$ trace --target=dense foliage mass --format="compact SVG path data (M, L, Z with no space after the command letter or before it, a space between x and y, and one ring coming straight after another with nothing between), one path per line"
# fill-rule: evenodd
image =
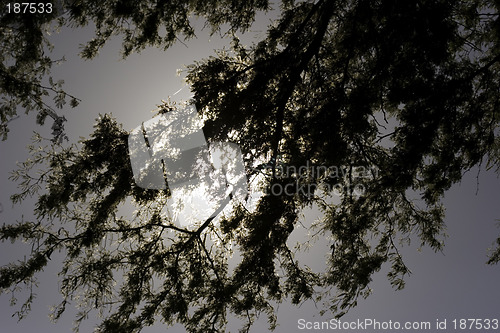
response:
M387 261L391 267L388 277L395 288L402 288L408 271L398 250L398 239L412 237L438 251L443 247L444 210L440 201L444 193L471 167L482 164L497 170L500 166L500 143L498 135L500 91L500 26L498 2L465 0L287 1L281 3L279 19L269 28L265 38L252 46L242 46L235 34L250 27L256 11L269 9L267 1L106 1L70 1L58 24L80 27L94 21L97 32L81 54L90 59L114 33L123 37L123 55L151 46L168 48L180 36L193 37L190 15L201 15L215 31L225 24L232 36L232 48L188 67L188 80L194 93L193 102L205 119L204 131L209 141L237 141L244 155L252 193L264 192L252 210L239 205L217 225L201 221L197 230L178 227L161 213L168 196L164 190L143 190L134 184L128 157L127 134L109 115L100 117L90 138L70 147L35 144L32 148L33 158L13 174L23 192L12 197L18 203L30 194L38 196L34 219L1 227L0 238L24 239L35 244L31 258L22 263L1 268L0 287L7 290L23 282L32 282L54 251L63 251L65 258L61 272L63 301L54 313L57 318L77 295L83 292L82 317L96 307L106 315L99 328L104 332L135 332L159 319L168 324L181 323L191 332L223 331L229 317L234 314L244 321L243 329L248 329L260 311L268 314L271 328L276 324L272 305L289 298L295 304L322 297L334 314L339 316L356 304L357 299L368 294L372 275ZM44 118L42 79L52 63L44 56L42 27L56 17L27 16L21 23L12 27L13 17L2 16L4 57L1 70L3 90L12 101L1 108L3 129L15 114L15 104L31 108L33 101ZM288 241L305 207L318 206L323 214L318 230L331 239L326 272L314 272L295 258L293 245ZM340 167L342 176L313 171ZM490 255L490 265L500 261L500 249ZM138 211L124 216L123 208L134 204ZM239 261L230 266L230 255L238 253ZM359 185L359 170L369 170ZM304 172L287 172L307 166Z

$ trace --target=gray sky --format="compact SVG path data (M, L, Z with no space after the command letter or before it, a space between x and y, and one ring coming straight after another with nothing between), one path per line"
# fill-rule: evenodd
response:
M488 249L500 233L495 221L500 217L500 181L494 173L482 170L477 181L477 169L473 169L447 193L444 202L446 209L447 238L444 253L435 253L427 248L419 249L419 243L415 242L402 249L406 263L413 272L403 291L394 291L386 279L387 265L376 275L372 284L373 293L368 299L359 301L358 306L341 320L346 321L373 319L380 321L430 321L435 328L436 319L448 319L448 331L453 331L451 321L456 318L500 319L500 266L486 266ZM179 43L167 51L148 49L140 54L134 54L125 60L120 60L119 50L120 42L115 39L105 47L97 58L91 61L83 61L77 57L78 44L88 40L91 30L77 31L65 29L52 37L55 48L55 57L65 55L68 61L53 69L53 77L65 79L65 90L83 100L76 109L66 109L62 111L67 120L66 129L71 141L75 142L81 137L88 137L98 114L112 113L127 131L152 117L151 110L169 96L178 101L189 99L189 89L176 74L177 69L209 55L226 43L216 36L210 38L207 31L198 32L198 39L187 42L187 47ZM47 317L50 305L57 304L61 298L57 290L59 256L55 255L51 263L40 276L36 299L31 314L19 323L11 316L16 307L9 307L9 295L0 296L0 332L70 332L76 310L70 307L58 324L51 323ZM9 171L15 168L15 163L27 159L26 147L34 129L49 138L51 121L43 127L34 126L34 115L24 115L12 122L8 140L0 143L1 160L0 177L2 211L1 222L10 223L24 215L28 219L33 209L33 202L27 201L23 207L10 205L9 196L16 191L15 184L7 180ZM319 312L324 308L323 304L308 302L297 308L285 303L279 306L277 332L302 332L298 326L298 320L313 321L329 321L332 317L327 314L321 318ZM25 246L2 243L0 247L2 265L20 258L29 251ZM324 268L325 253L319 245L308 253L308 266L319 271ZM143 332L184 332L179 326L170 328L157 324ZM267 332L266 317L262 317L251 332ZM261 36L268 19L262 17L252 32ZM97 319L92 318L81 326L81 332L89 332ZM312 211L307 217L305 223L311 222L315 215ZM238 326L230 324L229 329L236 332ZM172 95L184 87L178 94Z

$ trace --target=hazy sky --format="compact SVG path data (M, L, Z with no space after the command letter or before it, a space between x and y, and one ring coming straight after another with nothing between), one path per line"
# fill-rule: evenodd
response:
M443 253L435 253L427 248L420 249L417 241L401 250L413 274L407 280L406 289L394 292L386 278L388 264L376 275L372 284L373 293L367 300L359 300L358 306L341 320L346 321L372 319L380 321L427 321L432 323L434 332L436 319L447 319L449 332L453 331L451 321L456 318L500 319L500 266L486 266L488 249L500 233L496 219L500 218L500 181L495 174L483 169L477 179L478 169L471 170L458 185L453 186L444 199L448 239ZM185 100L189 98L189 89L176 74L178 69L213 53L213 49L219 49L226 43L216 36L210 38L207 31L198 31L198 38L184 44L179 44L166 51L150 49L121 61L119 51L120 41L115 39L105 47L97 58L91 61L83 61L77 57L78 45L90 38L91 30L76 31L65 29L52 37L56 57L66 56L67 61L52 70L53 77L65 79L65 90L83 100L76 109L65 108L62 112L67 119L66 128L71 142L75 142L81 137L88 137L97 115L110 112L128 131L152 117L151 112L162 99ZM52 324L48 318L49 307L62 299L57 290L60 256L54 255L50 264L40 276L39 287L35 292L38 296L28 317L19 323L11 316L16 307L9 307L9 295L0 296L0 332L70 332L75 312L71 306L58 324ZM0 142L1 156L0 181L3 211L0 215L2 223L10 223L32 214L33 202L27 201L23 207L10 205L9 196L16 192L15 184L6 179L17 161L24 161L27 156L26 147L34 130L49 137L51 120L44 127L34 126L34 115L23 115L11 123L8 141ZM298 320L313 321L329 321L332 317L327 314L321 318L318 313L324 308L323 304L308 302L297 308L283 303L279 307L277 332L302 332L298 326ZM3 265L28 253L26 246L3 243L0 247ZM310 250L306 261L312 269L322 270L325 262L325 250L319 246ZM184 332L180 327L167 328L159 324L142 332ZM262 17L252 32L262 36L269 19ZM262 317L251 332L267 332L266 317ZM89 332L96 322L96 318L90 318L88 323L82 325L82 332ZM311 212L304 223L310 223L316 215ZM238 327L230 324L229 329L236 332Z

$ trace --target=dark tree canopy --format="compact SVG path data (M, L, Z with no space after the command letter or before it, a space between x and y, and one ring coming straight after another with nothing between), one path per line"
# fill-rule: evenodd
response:
M57 108L63 108L69 98L71 107L77 107L79 99L63 90L64 80L55 80L49 75L51 67L65 59L52 59L48 54L53 47L46 34L66 25L77 29L95 23L95 37L84 45L80 55L87 60L96 56L99 50L112 35L119 35L123 37L123 57L128 56L131 52L143 50L147 46L161 47L166 49L181 38L186 39L194 37L195 33L190 17L194 16L203 17L214 33L222 25L226 24L231 32L238 30L245 31L253 21L256 11L269 9L269 5L267 1L185 1L137 1L131 0L105 1L55 0L50 13L39 13L23 15L5 10L8 1L1 1L2 11L0 18L0 44L2 49L0 71L0 94L2 101L0 108L0 134L5 141L8 131L8 123L17 116L19 106L27 113L33 110L37 111L37 123L43 124L48 115L54 120L54 140L60 140L64 137L63 128L64 118L56 113L47 98L51 94Z
M387 261L391 267L388 278L396 289L404 287L404 278L409 272L398 250L397 238L410 236L437 251L443 248L444 208L440 202L445 192L474 166L481 165L499 170L500 34L499 3L495 1L394 1L283 1L280 16L263 40L252 46L242 46L234 33L232 48L188 67L188 80L195 95L192 101L206 120L204 128L208 141L236 141L243 151L251 192L264 191L253 211L239 205L217 225L200 221L199 228L191 229L177 227L160 212L168 194L162 190L145 190L135 186L128 158L127 133L107 114L99 118L89 139L68 147L52 144L32 149L33 158L12 175L20 183L22 192L12 199L21 203L28 195L36 195L35 221L23 221L0 228L0 239L25 239L35 244L32 257L23 263L1 268L0 287L7 290L22 282L32 282L55 250L64 252L61 289L64 299L55 312L57 318L78 293L83 293L82 318L94 308L109 311L100 326L102 332L135 332L159 319L168 324L181 323L191 332L223 331L229 315L236 315L244 321L244 330L249 328L259 312L268 314L271 329L275 323L273 304L290 298L293 303L322 298L339 317L368 293L372 276ZM122 36L124 56L148 46L168 47L180 37L195 36L188 16L201 15L214 30L227 23L231 32L248 29L257 10L268 10L268 2L198 1L121 1L98 2L81 0L67 5L59 24L83 26L92 20L96 25L96 37L83 49L82 56L92 58L113 33ZM33 83L8 90L16 75L22 76L36 68L50 64L42 55L43 35L40 27L55 17L26 19L17 29L18 42L9 46L21 67L2 64L2 88L17 101L28 103L46 89ZM314 272L295 258L292 246L287 242L305 207L318 206L323 215L320 231L331 239L327 272ZM344 176L332 177L314 169L341 165ZM360 168L371 171L363 180L363 193L357 193L355 186ZM338 203L331 200L333 188L339 184L343 193ZM138 211L123 217L122 208L132 202ZM241 256L234 270L229 263L233 251ZM34 48L28 56L18 51L26 42ZM2 125L16 113L2 109ZM489 264L499 263L499 248L491 254ZM272 192L275 187L290 189L293 195ZM27 31L39 31L39 39L29 40ZM291 173L283 171L307 166L307 172ZM171 105L161 105L161 112L169 112ZM4 31L10 17L1 18ZM46 171L34 176L37 167Z

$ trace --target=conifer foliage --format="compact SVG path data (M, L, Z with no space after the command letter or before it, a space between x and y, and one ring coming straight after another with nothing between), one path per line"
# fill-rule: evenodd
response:
M270 328L276 327L275 304L290 299L295 305L310 299L323 301L326 309L340 316L369 294L371 277L386 263L391 267L387 277L396 289L404 288L404 278L410 272L398 250L398 238L411 238L439 252L443 247L444 209L441 202L444 193L475 165L500 170L500 140L498 133L500 110L500 6L497 1L397 0L357 1L349 0L281 1L280 14L260 42L245 47L236 35L250 27L257 11L270 9L268 1L144 1L118 0L102 2L78 0L65 3L63 16L28 16L16 25L9 14L1 18L3 56L0 71L2 92L11 100L1 108L2 129L5 133L18 105L38 110L40 123L50 112L43 108L45 92L56 93L61 103L67 95L57 83L43 88L40 83L52 63L41 51L45 44L42 29L50 21L79 28L95 22L96 34L81 52L84 58L92 58L113 34L123 38L123 57L150 46L168 48L179 38L192 38L195 32L188 19L192 15L202 16L215 32L224 25L232 39L232 48L188 66L188 79L194 94L192 101L205 120L204 132L208 140L237 142L244 156L251 193L263 192L252 209L238 204L216 224L202 221L194 228L181 228L162 213L169 190L148 190L135 186L128 156L127 133L109 114L100 116L90 137L73 146L36 137L31 149L32 158L12 174L21 191L11 198L18 204L31 195L37 198L33 221L21 221L0 227L0 239L24 240L34 245L30 259L0 268L0 288L5 291L24 283L31 285L56 251L64 254L60 276L63 299L52 315L57 319L80 294L80 321L96 308L105 316L98 329L102 332L137 332L159 320L169 325L180 323L190 332L222 332L232 315L242 319L242 330L247 332L259 313L267 314ZM314 231L329 239L328 270L316 273L298 259L289 235L297 230L303 210L312 206L320 208L323 217ZM489 265L500 261L500 247L490 255ZM313 172L334 167L342 173ZM358 190L360 170L366 171ZM171 106L161 106L166 113Z

